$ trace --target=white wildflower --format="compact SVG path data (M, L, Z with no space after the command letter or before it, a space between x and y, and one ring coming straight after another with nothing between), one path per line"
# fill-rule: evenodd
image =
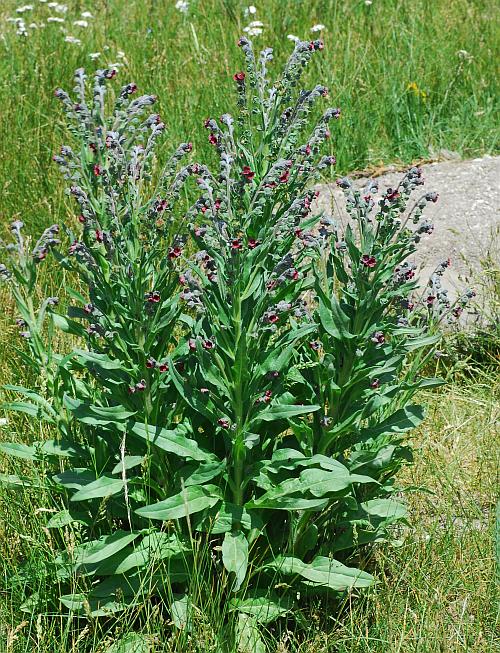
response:
M29 23L29 28L32 29L37 29L38 27L39 26L35 23L31 23L30 25Z
M61 17L56 17L50 16L47 18L47 22L50 23L64 23L65 19Z
M105 66L109 69L117 69L122 66L123 66L123 63L109 63Z
M17 13L21 14L27 11L33 10L33 5L23 5L25 6L18 7L16 10Z
M73 22L73 25L76 26L85 28L88 27L88 22L85 20L77 20Z
M252 37L261 35L263 33L263 29L258 27L247 27L242 30L247 34Z
M69 43L76 44L80 44L81 42L81 40L77 38L70 35L67 35L64 40Z
M8 418L0 418L0 427L2 427L8 425L9 422Z
M251 21L247 27L243 28L244 29L242 30L250 36L257 36L261 34L262 34L264 25L261 21Z
M300 38L292 34L288 34L290 35L287 35L287 38L292 41L296 43L300 41Z
M250 15L255 15L257 11L256 7L252 5L250 5L244 10L244 14L246 18L247 17Z
M189 2L186 0L178 0L175 5L175 8L179 11L183 13L187 13L189 9Z
M118 51L117 53L117 57L123 59L127 58L126 57L125 53L122 51Z
M91 12L89 11L83 11L81 14L82 18L93 18L93 16Z
M365 5L369 6L370 5L372 4L372 0L365 0Z
M93 52L95 53L91 53L88 55L91 60L95 60L98 59L101 53L99 52Z
M315 24L311 29L310 31L313 32L319 32L325 30L325 25L321 24Z

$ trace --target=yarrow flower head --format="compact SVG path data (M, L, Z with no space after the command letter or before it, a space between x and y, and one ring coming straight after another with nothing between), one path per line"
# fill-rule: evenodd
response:
M316 24L311 27L310 31L314 33L319 32L320 32L326 29L325 25L321 24Z

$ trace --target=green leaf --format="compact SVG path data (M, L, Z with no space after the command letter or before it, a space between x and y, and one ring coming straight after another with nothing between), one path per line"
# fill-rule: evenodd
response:
M55 514L51 517L47 523L47 528L62 528L72 523L77 523L88 524L88 518L83 512L77 513L70 512L69 510L64 509Z
M177 628L189 632L191 631L191 612L192 606L191 601L188 595L184 594L174 600L170 606L171 612L172 620Z
M71 496L71 501L81 501L107 497L121 492L124 486L124 481L120 478L118 479L111 476L104 475L91 482Z
M234 583L232 587L232 592L237 592L240 588L245 579L248 565L248 542L245 535L242 531L226 532L222 546L222 558L225 569L230 573L235 573Z
M54 421L49 414L42 409L42 407L28 402L22 402L15 401L11 402L3 402L0 406L0 408L7 411L20 412L28 415L32 417L36 417L52 423Z
M249 513L242 507L228 502L224 502L214 514L210 514L215 511L209 512L196 526L196 530L207 532L213 535L226 533L234 529L236 524L245 530L261 529L263 525L261 520L256 513Z
M149 567L156 562L184 554L188 551L188 547L181 541L177 535L163 532L152 532L144 537L138 545L135 540L130 547L128 546L117 553L107 558L94 569L90 570L99 575L108 575L123 574L133 569L138 568Z
M157 503L153 504L138 509L134 512L142 517L152 519L158 519L163 521L173 519L180 519L214 506L221 498L219 489L213 485L202 486L194 485L186 488L180 493Z
M265 409L256 416L252 422L259 421L272 421L290 418L299 415L308 414L316 411L320 409L320 405L300 405L278 404L274 404Z
M51 404L43 397L39 394L34 391L21 386L9 385L8 384L2 386L3 389L17 393L23 395L40 406L49 414L54 417L56 416L56 412L53 408Z
M349 331L350 323L349 317L343 311L337 299L333 294L329 301L328 298L318 284L316 286L319 301L318 306L318 314L322 325L326 332L336 340L344 341L357 337Z
M237 630L237 653L266 653L266 647L261 637L256 620L248 614L241 613L238 615Z
M327 587L334 590L341 591L355 587L367 587L374 583L374 577L367 573L355 568L348 567L333 559L321 556L316 557L310 564L304 563L300 559L286 556L279 556L276 560L266 566L273 569L286 576L300 576L305 584L308 585Z
M388 417L376 426L361 429L360 434L360 440L364 440L370 438L374 438L381 435L396 434L403 433L418 426L424 418L423 410L421 406L415 405L411 405L400 409Z
M70 397L67 395L64 396L64 403L66 407L74 416L77 420L90 425L105 425L123 423L135 414L135 412L131 412L120 406L103 407L89 404L85 402Z
M29 460L36 460L36 453L34 447L18 443L11 442L13 443L0 443L0 451L7 455Z
M112 534L104 536L96 540L86 543L75 548L72 554L64 553L59 556L57 560L61 563L69 562L75 565L89 565L101 562L112 556L126 547L140 535L140 532L133 533L122 531L117 531Z
M231 612L236 611L250 616L258 623L266 625L274 621L278 618L290 612L294 606L293 601L288 597L277 597L272 594L272 599L268 597L269 591L263 596L256 595L248 595L243 599L234 597L229 602L229 609Z
M183 478L184 486L201 485L209 481L218 476L226 469L227 465L226 461L222 461L220 462L210 462L202 464L193 469L192 466L180 469L178 474L180 478Z
M73 458L87 458L89 454L88 451L78 445L71 443L70 441L63 438L58 440L54 439L36 443L37 445L41 445L40 450L41 452L50 456L55 456Z
M392 520L403 518L407 516L407 509L403 504L391 499L373 499L361 504L361 508L370 515Z
M198 461L213 461L214 456L201 450L196 441L185 437L185 433L189 431L186 426L182 424L178 425L174 430L170 430L147 425L143 423L136 422L131 429L133 433L162 450L175 454L180 457Z
M142 464L146 458L143 456L124 456L122 460L115 465L111 472L113 474L123 474L123 472Z
M105 649L105 653L150 653L150 643L147 637L138 633L128 633L118 641L115 642Z
M35 483L31 480L24 477L20 477L16 475L9 475L0 473L0 485L7 488L12 489L16 489L20 487L29 488L42 488L43 485Z
M95 473L86 468L74 468L76 469L69 470L53 476L52 480L59 485L65 488L78 490L96 480Z

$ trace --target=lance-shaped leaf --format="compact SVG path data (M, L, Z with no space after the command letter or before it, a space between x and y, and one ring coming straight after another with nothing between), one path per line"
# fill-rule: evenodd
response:
M163 520L180 519L214 506L221 498L220 490L216 486L212 485L200 486L194 485L185 488L182 492L157 503L140 508L134 512L144 518Z
M61 564L86 565L99 563L107 559L126 547L140 535L140 532L133 532L117 531L112 534L104 536L98 539L76 547L72 553L65 552L59 555L56 561Z
M248 541L242 531L226 532L222 546L222 558L225 569L230 573L235 573L234 582L232 586L232 591L237 593L245 579L248 565Z
M280 404L274 404L266 408L255 417L252 421L252 423L260 421L273 421L282 419L286 419L300 415L312 413L320 409L320 405L302 405Z
M179 425L173 430L152 426L137 422L132 426L131 431L138 436L157 447L170 453L173 453L180 457L203 462L213 461L214 456L201 450L196 441L188 438L184 435L189 430L183 425Z
M373 576L356 568L348 567L337 561L327 557L319 556L314 559L310 564L305 563L297 558L286 556L280 556L266 566L286 576L299 576L306 585L313 585L317 586L328 587L334 590L340 591L355 587L367 587L373 584L374 580Z
M231 612L236 611L246 614L252 617L259 623L265 625L290 612L294 606L294 602L289 596L279 597L268 591L259 593L255 592L246 594L244 599L233 597L229 602L229 609Z
M107 497L121 492L124 486L124 481L120 478L115 478L111 476L104 475L94 481L89 483L84 487L71 496L71 501L81 501Z
M122 406L115 406L105 407L93 405L65 395L64 400L65 407L70 411L77 420L90 425L107 425L112 424L117 425L125 422L136 413L127 410Z

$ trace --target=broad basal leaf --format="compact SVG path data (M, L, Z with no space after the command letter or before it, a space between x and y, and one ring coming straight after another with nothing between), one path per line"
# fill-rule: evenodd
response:
M226 532L222 546L222 558L225 569L230 573L234 573L235 575L232 587L232 592L237 592L240 588L245 579L248 563L248 542L245 535L242 531Z

